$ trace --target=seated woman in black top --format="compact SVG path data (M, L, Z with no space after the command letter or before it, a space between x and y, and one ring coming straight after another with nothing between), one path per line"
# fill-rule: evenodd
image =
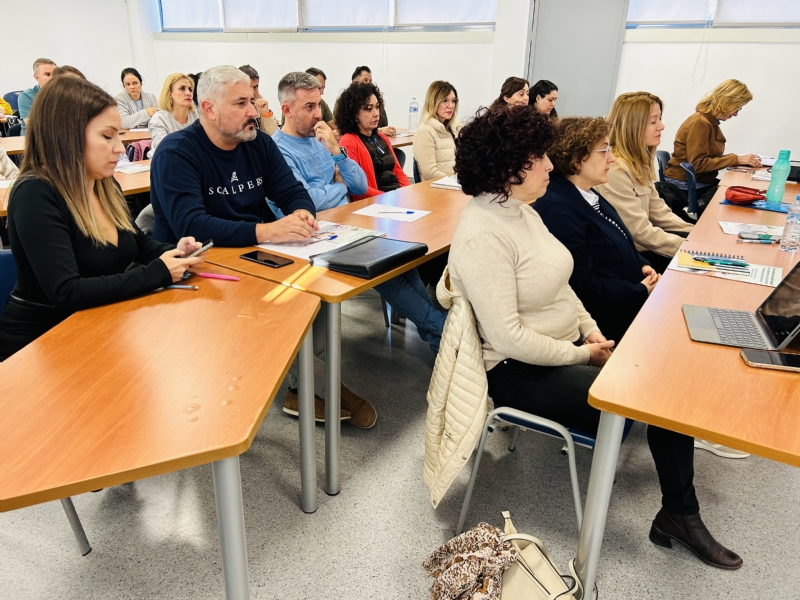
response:
M201 246L191 238L183 238L176 247L158 242L138 229L131 220L124 197L113 179L114 168L124 148L119 136L120 119L115 100L100 88L82 79L63 77L55 79L39 93L32 108L26 138L26 149L19 177L9 198L8 219L10 243L17 270L16 286L0 319L0 361L4 360L76 311L141 295L180 280L185 270L201 262L202 258L180 258Z
M574 268L569 284L609 339L619 341L655 286L660 277L636 250L632 236L612 205L591 188L608 181L609 166L614 160L608 138L609 127L604 118L563 118L559 123L560 137L548 152L554 167L546 194L534 205L550 232L570 250L574 261Z

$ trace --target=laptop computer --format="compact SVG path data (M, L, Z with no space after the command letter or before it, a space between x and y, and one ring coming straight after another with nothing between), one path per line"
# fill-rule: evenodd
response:
M742 311L694 305L683 305L682 308L691 339L695 341L745 348L772 350L783 350L800 332L800 264L799 262L755 312Z

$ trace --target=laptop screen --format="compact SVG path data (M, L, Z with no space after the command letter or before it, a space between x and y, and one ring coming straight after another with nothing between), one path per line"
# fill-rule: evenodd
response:
M756 313L770 336L775 348L779 348L789 338L794 338L800 330L800 263L798 263L776 288L757 310Z

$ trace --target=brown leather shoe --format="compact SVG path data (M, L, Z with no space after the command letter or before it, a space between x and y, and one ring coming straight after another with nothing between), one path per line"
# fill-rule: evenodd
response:
M296 389L289 388L284 403L283 412L290 415L298 416L298 395ZM315 421L321 423L325 423L325 401L315 394ZM342 409L340 412L340 419L344 421L352 419L349 411Z
M350 424L359 428L368 429L374 426L377 420L377 412L373 405L353 392L343 384L341 386L341 404L342 408L347 410L351 416Z
M699 558L710 565L719 568L732 570L739 569L743 563L742 558L716 541L705 526L699 514L691 515L682 515L671 513L662 507L653 521L649 536L650 540L657 545L672 548L672 540L682 543Z

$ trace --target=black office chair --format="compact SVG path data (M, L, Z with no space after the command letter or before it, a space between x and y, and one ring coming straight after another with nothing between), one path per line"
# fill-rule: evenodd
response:
M135 150L132 144L129 144L126 149L126 153L129 161L133 162Z
M656 158L658 166L658 171L659 181L664 182L664 172L669 162L671 156L669 152L662 150L656 150Z
M684 170L686 174L688 205L686 209L687 214L694 219L698 219L698 209L697 192L695 171L692 163L686 162L682 162L680 165Z
M18 124L13 125L8 128L7 137L17 137L21 135L21 123L16 123Z
M413 172L414 182L419 184L422 180L419 170L419 165L415 158L413 161Z
M406 161L406 156L404 152L400 149L398 148L394 148L393 150L397 159L399 165L401 169L403 169Z

